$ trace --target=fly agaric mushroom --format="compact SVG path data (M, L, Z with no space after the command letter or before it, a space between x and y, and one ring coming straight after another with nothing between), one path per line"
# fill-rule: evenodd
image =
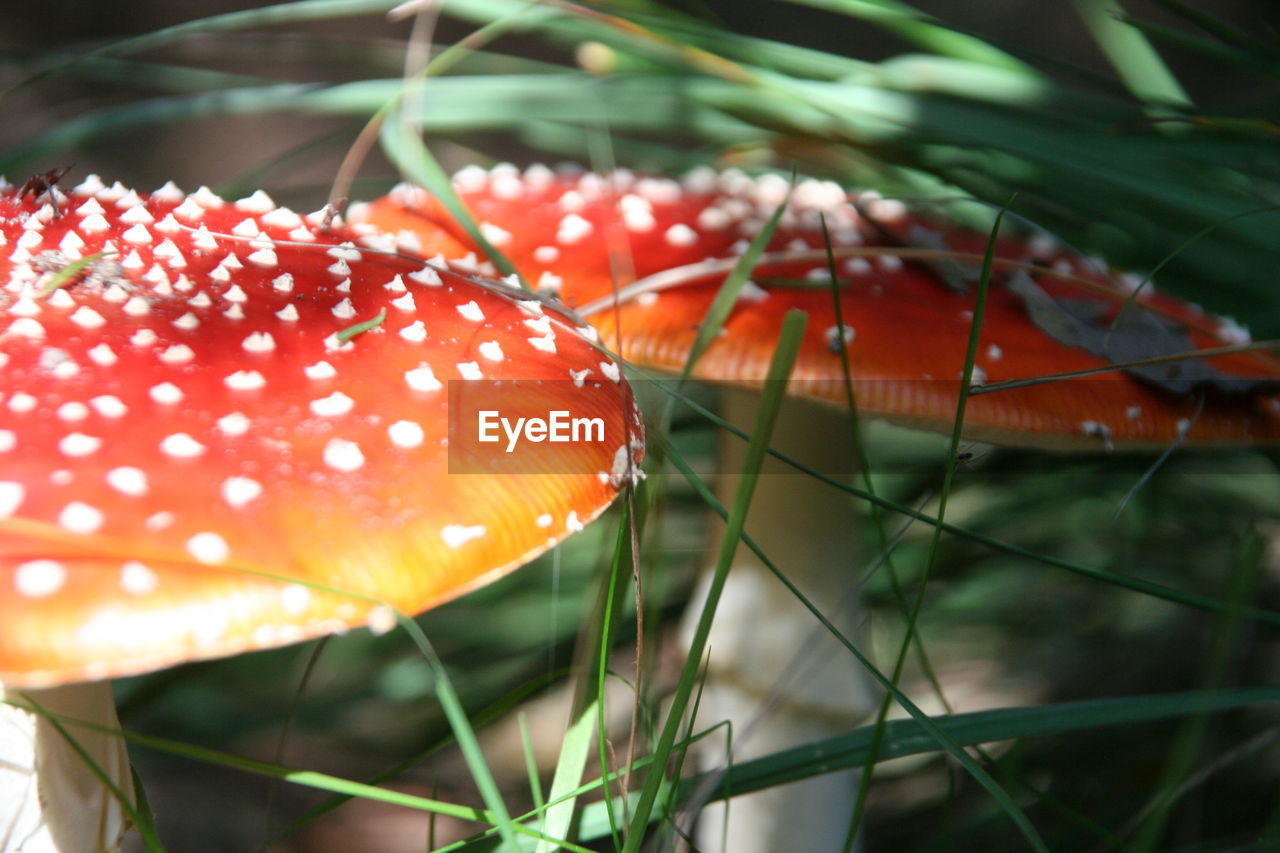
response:
M522 174L502 165L489 172L470 168L456 175L454 187L488 239L530 280L549 288L599 328L603 339L635 365L674 372L684 367L703 317L728 272L777 207L790 197L779 227L718 335L694 367L693 376L756 385L764 379L782 318L793 307L811 316L789 388L799 395L845 405L841 350L846 347L859 410L911 426L949 431L954 421L985 235L956 228L869 193L854 197L833 183L749 177L740 172L694 171L681 182L630 175L556 174L537 166ZM974 439L1059 449L1160 448L1178 440L1212 445L1280 439L1279 362L1268 355L1248 351L976 396L967 401L965 435ZM1087 369L1241 342L1241 329L1145 287L1129 302L1136 280L1116 275L1042 237L999 240L973 381L978 384ZM779 595L753 557L743 554L728 577L709 646L721 652L711 662L701 704L705 718L735 722L735 758L749 757L839 732L871 706L842 647L825 635L814 643L811 615L788 595ZM838 495L816 480L798 475L761 481L746 529L811 599L830 603L849 597L850 577L829 567L850 562L850 532L828 515ZM855 780L852 772L757 794L737 808L726 839L718 837L722 821L712 814L699 825L701 847L738 851L800 849L791 826L805 825L806 850L833 850L843 839ZM352 214L400 237L403 246L433 250L436 241L469 242L438 201L420 189L404 186ZM775 428L774 444L787 453L808 447L815 467L851 471L846 422L806 412ZM740 734L776 685L785 681L788 697L744 753ZM796 679L793 650L805 642L808 659L841 661L843 672L815 666ZM836 324L822 219L836 260L843 328ZM833 621L852 635L860 616L847 607ZM730 422L747 424L740 397L729 396ZM703 753L703 765L721 766L722 759ZM831 836L817 828L835 818Z
M417 613L513 570L599 515L632 476L641 454L641 420L617 367L572 321L508 286L368 248L368 234L280 208L261 192L231 204L204 189L188 195L169 185L147 197L91 177L65 196L52 187L39 198L0 188L0 453L0 685L13 706L0 705L0 781L6 839L66 851L114 849L126 827L117 803L55 732L24 705L117 726L105 679L198 659L268 648L361 625L386 631L399 613ZM448 419L450 397L465 412L484 404L527 411L532 402L599 422L599 432L535 458L504 454L477 442L474 423ZM127 759L120 739L71 729L130 796Z
M763 380L782 316L797 307L811 318L791 383L794 393L844 405L843 376L820 217L825 217L835 257L853 382L860 410L914 427L951 429L985 236L910 213L901 203L868 193L852 197L834 183L808 180L797 183L778 229L723 328L692 371L700 378L751 383ZM530 281L550 290L598 327L605 342L638 366L676 372L683 367L705 311L734 262L789 193L790 183L777 176L753 178L736 171L696 170L681 181L630 175L558 174L536 165L522 174L507 165L488 172L471 167L455 175L454 188L488 238ZM999 240L974 382L980 384L1087 369L1242 342L1242 328L1146 287L1128 304L1140 277L1116 275L1044 237ZM967 404L965 436L1024 447L1159 448L1178 438L1207 445L1280 438L1280 407L1273 398L1280 362L1267 353L1245 352L1074 381L1043 384L975 397ZM353 211L351 216L397 236L406 251L476 250L439 201L419 188L403 185L384 198ZM1203 391L1214 403L1200 408L1193 393Z

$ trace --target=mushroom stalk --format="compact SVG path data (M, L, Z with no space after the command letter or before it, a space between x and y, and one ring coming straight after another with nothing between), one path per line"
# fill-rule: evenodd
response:
M107 853L118 850L129 825L121 802L45 714L0 701L0 852L11 853ZM134 798L132 775L124 739L107 732L120 729L109 681L97 681L43 689L7 690L0 685L0 699L38 707L57 719L89 722L107 731L63 724L96 768L100 769L131 802Z
M770 572L753 552L742 546L728 576L709 640L709 663L699 711L699 730L728 720L732 731L703 740L695 748L699 770L715 772L738 762L843 733L857 725L873 707L874 697L856 660ZM757 487L745 530L807 598L817 603L846 637L857 641L862 621L852 526L845 522L848 498L821 481L769 460ZM857 770L846 770L732 799L727 820L723 801L701 810L695 837L701 850L745 853L784 850L806 853L841 849L859 780ZM783 453L803 457L820 470L838 476L853 467L846 420L830 410L790 400L780 413L771 446ZM734 492L746 442L726 442L719 489L722 500ZM732 392L725 397L725 416L734 426L749 424L758 400L748 393ZM682 631L691 635L700 613L710 572L705 572L686 614Z

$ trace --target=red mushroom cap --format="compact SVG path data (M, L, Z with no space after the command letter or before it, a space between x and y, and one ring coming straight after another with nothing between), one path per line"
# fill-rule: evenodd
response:
M279 208L262 193L228 204L204 189L187 196L169 186L147 197L91 178L58 202L0 191L0 424L0 684L37 686L144 671L181 661L282 644L353 626L389 627L392 610L416 613L519 566L595 517L610 503L640 457L640 416L613 361L589 342L574 323L505 287L365 248L359 232ZM565 445L555 471L511 464L494 473L450 474L449 431L448 400L494 384L451 380L520 380L539 401L603 420L603 440Z
M911 214L902 204L868 193L852 197L835 183L806 180L796 184L780 227L723 328L693 371L699 378L760 382L786 309L801 308L812 317L793 377L799 393L843 404L843 374L820 217L825 218L835 254L851 369L859 408L909 425L948 430L953 422L986 235ZM556 288L567 305L585 308L604 340L637 365L675 371L684 366L701 318L735 259L788 195L789 183L776 175L753 179L740 172L695 171L680 181L630 175L558 174L538 166L521 173L506 165L488 172L469 168L455 176L454 187L490 239L530 281ZM1146 287L1123 315L1138 326L1107 332L1136 284L1134 277L1117 275L1043 237L1000 240L973 381L990 383L1107 366L1109 362L1071 335L1108 347L1113 362L1240 342L1242 329ZM1217 443L1280 440L1280 403L1268 394L1280 376L1280 361L1252 351L1163 368L1163 388L1118 372L975 396L966 409L966 434L972 438L1034 446L1158 446L1176 439ZM437 201L420 189L404 187L359 210L355 216L392 233L413 234L425 247L469 245L465 235ZM1211 396L1202 408L1196 395L1172 393L1179 374ZM616 288L625 298L619 311L596 309ZM1037 318L1027 305L1043 296L1049 303ZM644 293L626 287L639 279L656 286ZM432 238L443 227L452 236Z

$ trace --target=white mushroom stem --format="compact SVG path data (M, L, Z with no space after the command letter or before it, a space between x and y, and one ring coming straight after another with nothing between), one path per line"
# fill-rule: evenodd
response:
M129 826L121 803L45 715L0 701L0 853L107 853L117 851ZM0 699L42 708L54 718L87 722L108 729L120 729L109 681L100 681L36 690L0 689ZM132 802L134 794L130 765L123 738L65 721L63 726L90 758Z
M706 771L849 731L865 719L875 700L858 662L770 572L748 548L740 546L720 600L708 644L709 664L696 727L699 731L726 720L732 724L732 752L725 733L704 740L695 749L699 769ZM757 486L745 530L777 566L851 641L858 642L862 617L849 497L816 479L769 460ZM722 802L701 811L696 834L698 848L708 853L823 852L842 849L858 783L858 771L850 769L732 799L727 822ZM781 411L771 445L782 453L801 457L825 473L838 477L852 470L848 419L810 404L791 401ZM733 439L726 443L719 491L723 501L733 494L746 443ZM749 424L760 399L756 395L728 394L724 414L733 425ZM691 638L711 574L706 572L686 614L682 633Z

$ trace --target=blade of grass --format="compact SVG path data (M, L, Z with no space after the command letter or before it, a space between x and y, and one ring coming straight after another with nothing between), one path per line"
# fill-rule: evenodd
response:
M934 722L954 743L966 747L1016 738L1049 736L1066 732L1141 723L1244 708L1273 705L1280 701L1280 687L1261 687L1098 699L1023 708L1005 708L935 717ZM849 733L736 764L731 793L744 794L836 770L863 765L871 756L874 726L866 726ZM889 720L877 751L879 761L938 751L938 743L913 719ZM701 781L696 776L680 782L681 793L693 790ZM714 789L713 798L725 797L728 793L727 782Z
M1133 95L1144 102L1175 106L1190 106L1190 98L1141 31L1122 21L1123 10L1118 0L1074 0L1078 12L1097 44Z
M533 812L540 813L544 810L545 804L534 745L528 723L528 714L522 710L518 712L517 719L526 771L530 787L530 793L533 806Z
M432 672L437 698L453 732L462 755L483 800L494 817L494 822L506 850L517 851L516 832L524 829L513 822L507 810L500 791L482 752L466 711L449 677L445 667L419 625L404 614L397 614L398 623L408 634L420 651Z
M611 637L628 586L626 582L631 570L631 533L629 521L625 516L623 523L619 526L605 600L606 606L603 616L596 662L596 719L597 755L603 774L607 774L610 765L608 743L608 733L604 711L608 670L608 652L612 646ZM610 810L608 815L615 849L622 845L619 817ZM606 791L606 804L610 803L611 799ZM575 786L581 777L580 773L574 781ZM620 821L625 822L625 814Z
M758 260L778 226L789 202L794 182L786 197L776 209L760 233L755 236L724 281L701 319L687 358L679 376L679 383L687 381L695 365L719 333L729 315Z
M643 843L645 826L649 823L664 778L663 769L672 753L674 744L697 679L716 606L740 538L768 443L803 334L806 318L802 312L790 311L784 320L768 375L770 380L763 395L732 508L729 515L705 605L687 653L687 657L668 711L668 716L653 750L654 765L641 791L628 830L623 853L637 853Z
M1012 70L1027 71L1027 67L1020 60L984 41L933 22L932 17L896 0L788 0L799 5L806 5L875 23L904 39L934 53Z

